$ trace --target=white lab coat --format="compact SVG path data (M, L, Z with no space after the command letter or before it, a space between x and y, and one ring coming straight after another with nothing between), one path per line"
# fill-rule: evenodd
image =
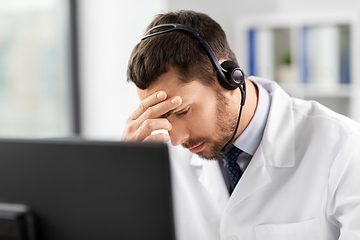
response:
M339 239L343 240L360 239L360 128L358 124L314 102L290 98L275 82L256 78L254 79L272 94L272 102L267 123L262 141L251 161L230 198L218 162L199 159L197 155L179 147L170 147L175 220L177 240L256 240L328 240Z

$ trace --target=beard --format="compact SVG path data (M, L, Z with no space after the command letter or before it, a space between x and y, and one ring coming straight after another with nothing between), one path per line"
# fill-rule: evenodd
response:
M220 151L231 138L235 131L238 119L238 114L229 110L228 104L225 99L223 95L220 91L216 91L216 97L217 101L216 108L216 114L217 116L215 124L216 126L216 131L212 138L208 137L201 137L190 139L184 143L180 144L185 148L190 148L198 145L204 142L207 144L207 147L208 148L196 153L198 155L202 158L209 160L216 160L221 158Z

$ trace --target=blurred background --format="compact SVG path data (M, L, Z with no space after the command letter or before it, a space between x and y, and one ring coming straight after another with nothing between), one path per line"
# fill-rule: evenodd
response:
M124 128L125 121L139 103L134 85L126 82L126 74L127 62L133 47L138 43L147 25L156 14L183 9L200 11L208 14L221 24L227 34L230 45L236 54L239 62L247 75L254 75L275 80L292 96L319 101L334 110L348 116L356 121L360 121L360 68L360 0L225 0L221 1L207 0L134 0L130 1L118 0L0 0L0 137L59 137L77 135L91 138L120 139Z

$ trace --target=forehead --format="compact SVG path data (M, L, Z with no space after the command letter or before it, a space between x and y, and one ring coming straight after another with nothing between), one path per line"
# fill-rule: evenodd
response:
M166 92L168 97L179 96L183 98L185 97L189 97L195 94L200 90L203 90L207 88L210 90L210 88L205 86L200 82L195 80L188 83L183 83L185 82L180 81L174 70L171 70L161 75L152 85L151 85L146 89L142 90L142 89L137 88L137 92L141 101L148 97L154 93L161 90Z

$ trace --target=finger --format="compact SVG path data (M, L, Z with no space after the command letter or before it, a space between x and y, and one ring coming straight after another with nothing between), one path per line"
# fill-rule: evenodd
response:
M169 135L168 135L164 133L160 133L158 134L150 135L144 139L144 142L166 142L170 141L170 139Z
M136 129L140 128L140 127L143 123L149 119L156 119L160 117L164 114L174 109L179 106L180 106L182 101L180 97L177 96L162 102L150 107L139 117L135 120L132 120L131 123L133 128Z
M131 120L135 120L136 119L141 115L150 107L160 102L165 100L167 98L167 94L163 91L158 91L160 92L156 92L148 97L142 101L141 102L138 107L133 113L130 117Z
M168 113L176 108L181 105L182 101L182 100L179 96L175 96L177 97L174 97L165 101L159 103L155 105L148 108L136 121L138 121L139 126L140 125L147 119L158 118L162 116L163 115Z
M163 118L161 119L148 119L144 121L138 129L136 135L136 139L140 141L141 141L149 136L153 131L160 130L164 130L169 131L172 129L172 125L171 124L167 119Z

